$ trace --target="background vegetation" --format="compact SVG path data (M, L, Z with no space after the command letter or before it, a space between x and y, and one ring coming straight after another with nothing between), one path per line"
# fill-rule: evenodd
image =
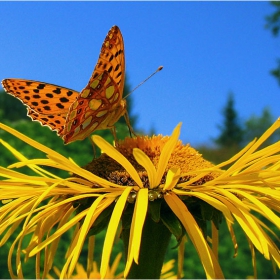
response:
M208 160L216 164L228 159L253 139L260 136L276 119L272 114L268 107L264 107L261 115L253 115L248 119L243 120L235 108L234 93L229 93L222 112L223 120L218 126L220 133L215 139L209 139L209 144L194 147ZM82 142L78 141L65 146L60 138L53 132L47 128L42 126L37 122L32 122L30 118L26 116L26 109L19 100L1 91L0 94L0 121L10 126L41 143L51 148L67 157L70 157L81 166L85 165L93 159L93 148L88 138ZM220 245L219 249L220 261L225 277L234 279L252 277L253 272L250 252L246 237L242 230L236 224L235 226L239 248L237 257L234 258L234 250L224 221L220 228ZM191 242L187 242L185 256L185 278L205 278L205 275L196 252ZM12 146L29 158L39 158L45 156L39 151L35 150L6 132L0 130L0 138L6 141ZM280 278L279 270L274 275L272 265L257 252L258 278ZM267 17L267 27L275 36L279 36L280 24L280 2L271 2L275 7L275 13ZM7 242L4 246L0 248L0 278L10 278L7 268L7 257L11 242ZM69 243L71 233L65 234L57 252L56 261L56 267L61 268L64 258L64 254ZM0 166L7 166L17 161L3 146L0 146ZM103 243L104 231L97 235L97 240L95 250L95 259L99 262ZM129 135L123 118L117 124L118 137L122 139ZM173 238L166 256L166 260L173 258L177 259L176 240ZM31 259L25 266L26 278L34 278L34 262ZM278 60L275 68L271 70L271 74L276 78L280 86L280 60ZM96 132L112 143L113 138L109 130ZM115 255L122 250L122 243L118 242L113 250ZM264 145L266 145L279 140L280 134L278 133ZM60 176L65 177L69 175L65 172L54 170L50 170ZM83 252L80 261L86 265L86 252ZM137 117L130 114L132 123L137 122ZM126 84L124 96L129 92L129 85ZM132 106L132 100L128 98L129 108ZM24 172L31 174L29 169L25 169ZM119 269L122 270L124 268L122 263Z

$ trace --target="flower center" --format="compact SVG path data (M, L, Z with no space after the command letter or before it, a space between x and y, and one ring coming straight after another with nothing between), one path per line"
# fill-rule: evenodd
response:
M116 148L133 166L137 171L144 187L149 188L150 187L148 175L144 167L138 164L133 155L133 148L140 148L150 159L153 164L157 168L163 147L169 139L169 137L164 137L160 135L151 137L143 136L139 136L135 138L127 138L119 143L118 147ZM179 141L169 159L167 159L168 163L165 171L162 177L160 184L164 184L166 180L167 171L172 167L179 167L183 176L178 179L178 184L189 181L195 174L191 176L184 176L184 173L200 169L212 167L213 165L207 161L194 149L188 145L183 145L181 141ZM98 176L118 185L127 186L135 186L137 185L125 168L105 153L103 153L99 158L95 159L84 167L87 170ZM209 174L193 183L193 185L201 185L204 183L213 179L213 175Z

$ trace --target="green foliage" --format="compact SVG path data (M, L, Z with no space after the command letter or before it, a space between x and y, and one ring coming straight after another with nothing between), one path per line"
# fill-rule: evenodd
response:
M222 125L219 125L220 131L220 135L213 141L217 145L214 147L209 147L209 145L201 145L196 147L202 154L204 158L215 164L218 164L228 159L237 153L243 147L256 138L258 138L274 123L275 119L268 107L263 109L262 114L258 116L254 114L249 117L248 119L243 122L239 122L238 114L234 106L234 98L232 92L228 97L226 104L222 112L223 116L223 120ZM263 147L273 143L280 139L280 131L275 132L262 146Z
M271 5L273 5L275 9L275 12L270 15L266 17L266 28L270 29L272 33L275 37L279 35L280 27L280 2L278 1L271 1ZM270 72L277 80L280 86L280 61L278 58L276 68L271 70Z
M235 257L235 252L225 220L222 223L219 227L219 258L218 260L226 279L245 279L250 276L253 277L253 268L251 258L251 254L247 239L245 234L239 225L235 224L234 229L238 246L237 254ZM189 238L185 245L184 264L184 274L183 279L205 279L205 273L196 250L190 239ZM257 268L257 275L259 279L279 279L280 275L279 269L275 275L273 270L271 261L265 259L260 253L256 252ZM177 241L173 235L167 253L165 258L165 262L171 259L177 260L177 249L176 250ZM211 226L208 232L210 235ZM176 267L177 261L176 260L175 269L176 272Z
M273 69L269 72L278 80L279 86L280 84L280 59L277 59L277 64L276 68Z
M207 145L201 145L196 147L196 148L203 156L203 158L213 163L214 164L218 164L227 160L237 153L240 149L236 146L228 147L229 148L225 147L220 148L218 147L210 147Z
M275 119L271 113L270 109L267 107L263 109L261 116L258 116L253 114L250 118L245 121L244 137L245 143L243 144L246 144L251 141L255 138L260 138L263 133L274 123ZM280 139L280 131L276 131L264 144L266 146L271 144L274 143Z
M261 116L253 114L246 120L238 125L238 129L241 134L240 138L242 139L237 146L233 141L230 146L230 142L226 145L219 145L215 147L210 147L207 145L201 145L196 147L203 156L206 159L215 164L218 164L222 162L227 160L240 151L240 149L256 138L260 138L265 131L274 123L275 119L268 107L263 109ZM235 134L231 132L230 121L227 121L227 116L225 113L223 128L223 130L220 135L217 139L227 139L225 135ZM278 130L267 140L266 140L260 148L262 148L273 143L280 140L280 131ZM228 102L225 107L224 112L227 112ZM214 140L216 143L218 141Z
M225 147L227 148L236 146L239 147L242 142L243 138L243 131L238 119L238 114L234 107L234 98L232 93L231 92L228 96L227 104L223 110L223 123L219 128L221 132L219 136L215 139L216 144L220 147Z
M19 99L17 99L14 97L10 95L5 93L4 91L0 91L0 118L2 123L4 119L5 120L8 120L12 122L14 121L18 121L22 119L28 120L27 113L26 108Z
M266 28L270 29L273 35L276 36L279 34L280 26L280 2L278 1L273 1L269 2L274 6L275 10L275 12L270 15L266 17L267 25L266 23Z

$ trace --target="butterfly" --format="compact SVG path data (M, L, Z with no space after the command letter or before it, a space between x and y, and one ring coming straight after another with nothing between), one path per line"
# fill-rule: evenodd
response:
M20 79L3 79L2 84L4 89L8 93L19 99L23 104L27 106L27 114L33 121L37 121L55 131L63 140L65 144L78 140L83 140L95 131L103 129L112 129L121 116L124 116L131 132L133 131L129 123L125 99L122 98L125 78L125 70L124 41L120 30L117 26L113 26L109 31L102 45L99 57L97 63L90 79L87 85L80 93L74 90L51 84L37 81Z

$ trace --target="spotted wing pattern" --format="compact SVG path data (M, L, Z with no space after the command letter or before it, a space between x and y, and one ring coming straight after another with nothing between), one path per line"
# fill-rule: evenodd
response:
M53 115L50 114L46 115L40 114L37 112L29 108L27 108L27 115L32 118L32 120L40 122L43 126L47 126L52 130L57 131L57 134L60 135L64 129L65 122L66 120L66 116L64 115L59 114Z
M111 128L126 111L126 103L124 99L122 99L125 75L125 69L124 46L123 38L119 28L117 26L113 26L108 33L103 43L97 63L87 86L82 91L78 98L70 107L66 120L66 125L63 134L64 143L68 143L77 140L81 140L88 136L95 130Z
M55 131L59 134L64 128L67 113L68 113L70 105L75 101L79 94L79 93L73 90L55 85L36 81L20 79L4 79L2 82L3 87L7 93L8 93L19 99L21 102L27 106L27 114L32 120L37 121Z
M122 98L124 85L125 73L124 42L120 30L117 26L113 26L109 31L103 43L97 63L90 79L86 87L79 93L73 90L54 85L36 81L19 79L6 79L2 81L3 86L6 91L20 100L28 107L28 116L34 120L55 130L65 143L69 143L78 140L82 140L98 129L103 129L112 128L119 118L126 113L126 101Z

